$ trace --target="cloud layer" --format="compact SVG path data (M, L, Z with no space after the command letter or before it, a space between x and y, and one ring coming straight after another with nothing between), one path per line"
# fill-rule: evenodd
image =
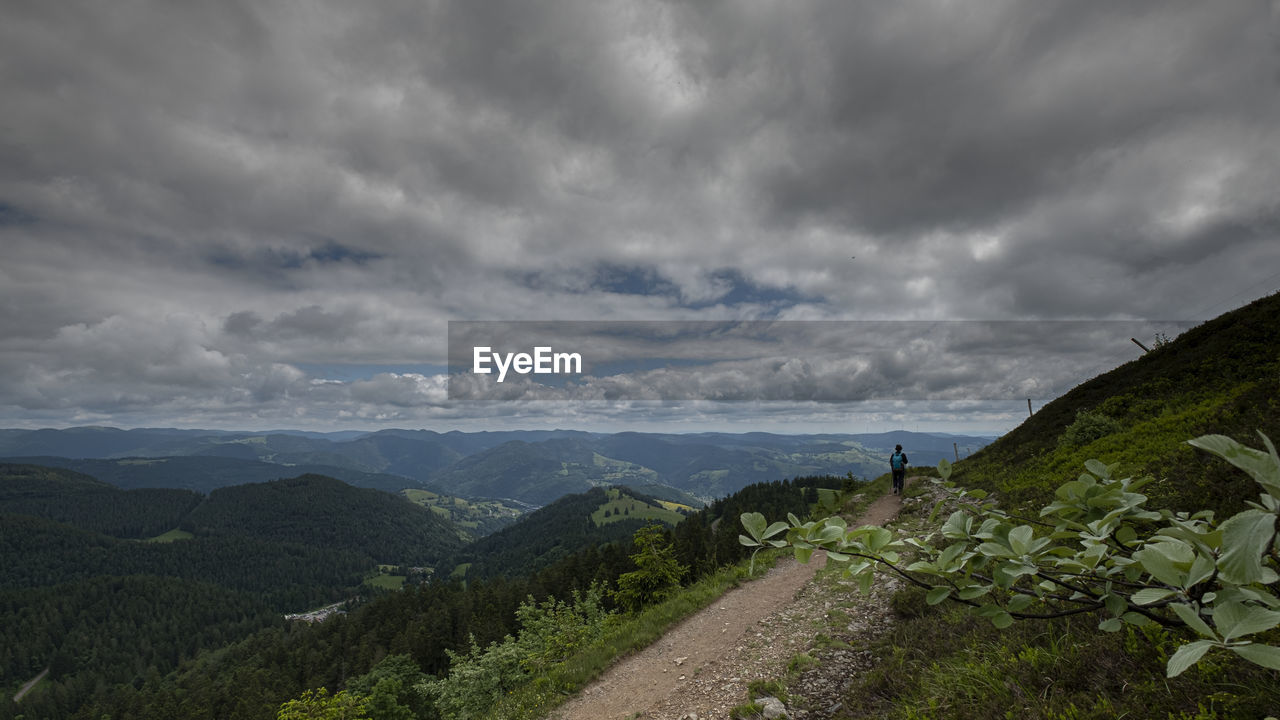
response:
M449 320L992 320L1087 319L1202 320L1277 289L1280 260L1280 110L1275 9L1256 2L813 2L767 5L720 2L388 2L373 8L347 3L141 2L20 3L0 27L0 248L0 417L9 425L80 423L353 426L396 424L443 426L469 421L559 422L650 417L637 409L464 407L447 402L442 371ZM955 387L985 387L1002 376L978 349L931 363ZM1045 340L1038 348L1061 365L1062 383L1086 379L1096 365ZM807 402L748 372L744 397ZM708 410L668 409L667 418L703 418ZM336 379L315 367L363 368ZM788 423L818 417L800 403ZM928 388L936 379L908 375L901 382ZM712 413L752 417L745 404Z

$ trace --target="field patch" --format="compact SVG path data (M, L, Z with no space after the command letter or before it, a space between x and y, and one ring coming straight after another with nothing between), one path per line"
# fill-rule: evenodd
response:
M176 541L194 539L194 535L187 531L176 528L162 534L146 539L146 542L161 543L168 543Z
M653 520L669 525L675 525L685 517L674 508L683 507L676 503L651 504L628 495L615 488L611 488L606 491L609 500L597 508L591 515L592 522L598 527L606 524L630 519Z
M469 500L422 489L411 489L402 490L403 495L412 502L427 508L437 515L449 519L472 539L485 536L513 522L523 514L525 509L513 503L500 500Z

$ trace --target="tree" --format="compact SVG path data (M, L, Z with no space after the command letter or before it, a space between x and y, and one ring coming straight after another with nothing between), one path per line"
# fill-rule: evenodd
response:
M674 550L661 525L649 525L637 531L634 536L635 553L630 556L638 570L620 574L613 596L620 606L634 611L646 604L665 598L677 586L689 569L677 561Z
M346 691L341 691L331 697L326 688L322 687L316 690L305 691L300 698L288 701L282 704L277 714L277 720L371 720L366 713L365 700Z
M868 592L877 565L927 590L926 601L932 605L950 599L970 606L1000 629L1019 619L1049 618L1093 612L1103 615L1098 628L1115 632L1127 624L1187 628L1199 638L1181 645L1166 664L1169 678L1181 674L1211 650L1230 651L1250 662L1280 671L1280 648L1248 638L1280 626L1280 539L1277 535L1277 518L1280 514L1280 457L1270 439L1262 435L1266 451L1250 448L1222 435L1207 435L1188 443L1214 454L1249 474L1261 488L1260 501L1218 524L1209 510L1192 514L1145 510L1146 496L1136 492L1153 479L1112 478L1113 467L1092 459L1085 464L1088 472L1056 489L1056 498L1033 519L1015 517L986 502L984 492L959 490L949 483L950 463L940 462L941 484L960 505L936 531L922 538L896 539L891 530L870 526L849 530L841 517L830 517L801 524L794 516L766 528L760 513L744 513L740 520L751 536L740 538L743 545L791 546L803 562L818 548L826 549L829 560L847 563L846 574L857 579L863 592ZM936 518L945 501L937 504L930 521ZM902 556L907 552L915 557L908 565Z
M348 683L348 691L366 698L367 711L372 720L409 720L426 714L428 707L426 702L413 688L428 678L408 654L393 654L385 657L368 672Z

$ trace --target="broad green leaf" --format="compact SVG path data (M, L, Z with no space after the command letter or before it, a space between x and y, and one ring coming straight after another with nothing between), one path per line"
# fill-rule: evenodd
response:
M851 556L832 550L827 550L827 556L829 560L837 562L846 562L850 560Z
M1137 534L1134 528L1129 525L1123 525L1120 529L1116 531L1115 536L1116 540L1123 545L1128 546L1137 538Z
M838 509L838 491L828 488L818 488L819 506L831 512L833 512Z
M960 599L970 600L985 595L993 589L993 585L977 585L963 588L957 594Z
M1222 579L1228 583L1244 585L1261 581L1263 568L1261 558L1271 542L1275 532L1276 516L1259 510L1246 510L1231 517L1221 525L1223 551L1217 563Z
M1193 587L1211 576L1214 570L1215 566L1213 559L1204 555L1197 554L1189 571L1186 583L1187 588Z
M1014 557L1015 553L1009 548L996 542L989 541L981 544L976 548L978 552L989 557L1001 557L1005 558Z
M945 481L949 479L952 471L952 467L950 462L944 458L939 461L937 467L941 478Z
M1094 475L1100 478L1105 478L1109 476L1109 471L1107 465L1096 459L1090 459L1085 461L1085 467Z
M949 539L966 539L969 537L972 524L972 517L963 511L957 511L952 513L942 527L942 534Z
M1236 602L1215 603L1213 618L1219 634L1227 641L1270 629L1280 624L1280 612Z
M1121 629L1124 623L1121 618L1115 617L1101 621L1098 626L1098 629L1108 632L1115 632Z
M858 576L859 587L861 594L865 596L870 594L874 574L869 571L865 571Z
M763 533L762 538L768 538L789 529L789 525L785 522L778 521L769 526Z
M1002 588L1009 588L1017 581L1021 574L1020 572L1011 572L1010 567L1020 569L1020 565L1014 566L1007 564L1002 564L994 568L992 575L992 579L995 585Z
M823 527L816 537L815 542L825 544L829 544L837 542L844 537L845 528L837 525L828 525Z
M885 528L875 527L869 532L866 540L866 544L869 551L874 553L878 552L892 541L893 537L893 533Z
M1187 571L1195 558L1192 549L1186 542L1163 541L1148 544L1141 550L1133 554L1134 559L1141 563L1144 570L1164 584L1183 588L1187 575Z
M1206 435L1186 442L1191 445L1217 455L1245 472L1274 495L1280 495L1280 468L1270 454L1245 446L1228 437L1221 435Z
M951 588L943 586L945 587L935 587L926 594L926 600L927 604L932 605L938 604L947 598L951 592Z
M1148 605L1163 600L1168 597L1175 594L1175 590L1160 588L1146 588L1135 593L1130 597L1133 603L1139 605Z
M797 544L794 548L794 553L797 560L802 563L808 563L814 551L814 547L803 547Z
M944 550L939 556L937 560L938 566L944 569L948 568L966 548L966 543L955 543Z
M1109 593L1103 597L1103 601L1106 608L1112 615L1119 616L1125 611L1127 604L1123 596L1113 593Z
M1121 618L1125 623L1139 627L1144 627L1153 623L1153 621L1149 618L1137 612L1128 612L1121 616Z
M1199 640L1179 647L1167 663L1166 672L1168 678L1176 677L1200 660L1207 651L1217 643L1207 640Z
M794 527L801 526L801 522L794 514L789 512L787 515L789 523Z
M1034 531L1032 527L1028 525L1022 525L1011 530L1008 537L1010 547L1016 555L1025 555L1031 550L1031 542Z
M1032 603L1034 598L1029 595L1019 595L1012 596L1007 604L1007 610L1011 612L1019 612L1027 608Z
M1217 636L1205 621L1199 615L1193 607L1187 604L1177 603L1169 606L1179 617L1183 622L1200 634L1212 638L1217 638Z
M744 535L740 534L738 538L740 543L745 546L752 547L760 546L760 543Z
M751 537L758 541L762 539L766 525L766 521L763 515L757 512L750 512L741 514L740 521Z
M992 624L998 629L1003 629L1007 628L1013 624L1014 618L1007 612L1003 612L1003 611L991 617Z
M1245 645L1237 645L1229 648L1238 655L1251 662L1275 670L1280 670L1280 648L1256 643Z

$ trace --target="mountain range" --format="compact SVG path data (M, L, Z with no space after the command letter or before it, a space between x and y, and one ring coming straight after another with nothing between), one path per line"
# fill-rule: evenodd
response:
M539 507L565 495L603 486L647 487L647 494L662 494L664 486L678 492L680 503L699 504L752 484L790 477L835 474L874 477L885 472L887 455L896 442L908 447L914 464L928 466L965 448L965 454L985 446L995 438L918 433L780 435L765 433L717 433L673 434L628 432L609 434L567 430L440 433L426 430L385 430L369 433L241 432L196 430L78 427L66 429L0 430L0 459L74 470L125 489L178 488L208 493L220 487L311 474L331 476L355 486L396 492L410 488L469 498L504 498Z

